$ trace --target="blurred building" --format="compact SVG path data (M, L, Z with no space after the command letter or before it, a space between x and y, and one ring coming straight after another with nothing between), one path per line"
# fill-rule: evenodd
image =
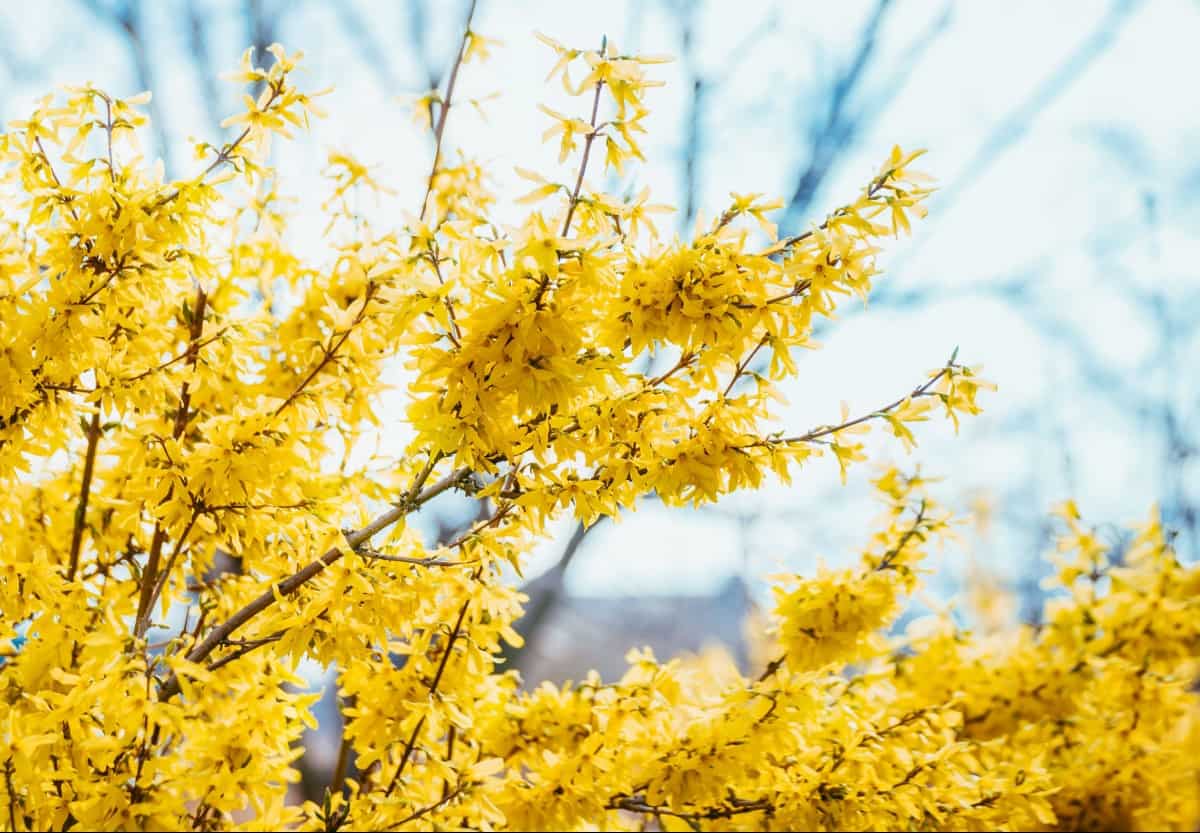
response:
M716 642L726 647L743 670L748 666L748 655L742 627L754 604L742 578L732 577L712 595L663 595L571 596L562 589L560 572L553 569L524 587L534 605L540 600L549 600L536 627L526 634L527 645L512 658L527 688L544 681L580 680L593 668L607 681L619 679L627 668L624 657L631 648L649 646L658 658L665 660L686 653L697 653Z

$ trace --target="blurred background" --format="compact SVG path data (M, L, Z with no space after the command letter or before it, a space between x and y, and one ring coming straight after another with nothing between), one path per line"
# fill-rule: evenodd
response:
M1200 557L1200 331L1193 325L1200 308L1200 109L1195 106L1200 67L1200 3L1190 0L953 3L940 0L865 0L861 2L480 0L473 29L499 41L488 63L465 68L452 112L447 140L490 165L502 198L527 192L512 168L556 169L537 102L571 113L584 106L543 80L554 60L534 29L573 46L596 48L605 35L623 51L672 54L676 62L652 68L668 85L652 92L645 164L606 184L622 194L650 186L654 200L680 206L659 228L682 234L723 208L731 190L779 195L783 230L802 229L865 185L893 144L930 149L922 167L940 180L927 219L880 257L885 271L867 309L851 303L818 333L825 349L804 355L780 420L796 429L835 421L842 399L858 414L902 396L957 348L1001 388L959 432L931 422L912 457L880 440L876 455L942 478L938 496L976 519L943 555L921 606L938 606L979 584L1007 590L1005 616L1035 621L1041 608L1041 562L1055 532L1046 511L1068 495L1122 547L1121 525L1140 519L1157 502L1184 559ZM363 208L385 226L418 207L432 152L430 133L413 122L413 99L444 83L467 11L459 0L45 0L0 5L0 115L18 119L35 98L61 84L90 80L118 95L153 90L146 155L161 158L168 176L193 172L190 138L217 141L221 119L238 110L241 91L218 79L248 47L279 43L307 54L307 86L336 88L322 103L330 116L273 153L296 204L295 245L320 254L325 157L329 149L349 149L397 192L394 202ZM567 520L529 564L525 648L510 657L529 683L579 677L590 667L619 676L627 647L649 644L661 658L722 642L745 662L744 621L767 598L765 576L855 557L869 530L871 466L853 469L844 487L832 461L815 461L793 486L730 498L705 511L666 510L652 502L620 521L583 529ZM422 516L430 537L448 537L478 511L466 499ZM336 708L326 702L322 731L336 732ZM325 767L314 743L304 767Z

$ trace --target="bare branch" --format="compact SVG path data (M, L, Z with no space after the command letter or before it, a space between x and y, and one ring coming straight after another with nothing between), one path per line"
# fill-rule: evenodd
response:
M604 81L600 79L596 84L590 121L591 129L585 138L584 149L575 185L572 193L568 210L560 236L565 237L569 232L574 213L578 204L581 190L589 159L591 147L598 133L597 123L599 104ZM606 38L602 43L600 53L602 58L605 54L607 43Z
M198 0L186 0L185 9L187 24L188 44L200 86L201 95L209 122L214 126L219 125L222 120L219 91L216 82L216 74L209 37L209 27Z
M463 61L471 33L471 26L476 8L477 0L471 0L458 53L449 76L446 94L440 106L436 125L434 129L435 141L434 157L420 214L420 219L424 220L435 180L441 161L443 137L448 115L451 107L458 74Z

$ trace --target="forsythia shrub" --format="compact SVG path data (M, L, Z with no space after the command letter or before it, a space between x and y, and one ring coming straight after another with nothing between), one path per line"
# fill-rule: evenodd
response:
M741 196L690 240L660 240L644 193L630 201L586 187L589 164L619 171L639 150L651 58L551 45L566 89L585 98L578 113L548 112L569 178L540 178L526 202L543 203L512 229L499 226L485 170L467 158L447 163L442 138L460 66L486 53L487 41L467 28L446 94L424 100L438 148L418 218L383 232L353 214L353 194L381 189L368 169L344 153L329 157L331 263L314 266L285 245L283 202L267 158L271 138L305 122L315 104L292 83L297 58L275 46L269 71L246 62L236 79L252 88L232 142L199 146L198 175L169 183L137 154L138 99L119 100L89 86L44 101L0 141L5 164L0 268L0 824L6 829L894 829L1191 829L1200 821L1196 663L1200 640L1200 570L1180 564L1153 520L1118 562L1071 510L1059 577L1064 588L1040 627L977 638L942 619L901 639L886 636L947 519L916 477L890 471L878 480L886 517L855 567L780 582L766 670L749 680L720 655L663 663L636 651L624 678L523 690L497 662L522 598L503 578L555 518L614 515L652 493L668 505L704 504L829 451L843 468L863 457L859 433L877 423L910 445L912 425L940 410L952 419L975 412L980 379L953 358L891 405L800 433L769 431L768 406L819 316L871 288L877 240L906 228L928 191L898 148L855 200L801 233L757 246L746 217L776 238L758 195ZM321 805L284 803L312 702L296 669L303 659L334 665L346 727L337 771ZM491 513L446 545L426 545L404 520L452 489L487 500ZM395 460L370 447L401 420L380 410L381 367L398 358L409 362L411 443ZM646 369L649 352L667 359L659 373Z

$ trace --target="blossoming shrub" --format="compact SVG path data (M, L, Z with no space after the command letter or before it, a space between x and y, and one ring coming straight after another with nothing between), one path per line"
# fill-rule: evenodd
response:
M638 157L651 58L552 46L567 90L586 97L579 114L548 111L568 174L532 177L531 210L514 228L500 227L485 171L469 158L448 164L442 141L458 71L488 45L468 28L446 92L424 100L437 148L418 218L384 231L353 215L354 194L381 188L349 154L330 155L329 262L315 264L288 247L279 180L266 163L270 138L304 122L315 105L291 80L297 58L274 46L270 70L246 62L236 79L254 89L230 142L198 146L198 174L169 183L137 153L138 105L86 86L43 101L4 137L0 289L0 825L9 830L78 829L913 829L1192 828L1199 820L1195 674L1200 635L1200 571L1179 564L1153 521L1118 563L1074 517L1059 578L1066 589L1041 628L978 639L945 621L900 640L885 636L919 577L922 555L948 524L917 478L890 471L877 482L888 510L857 567L786 579L778 586L769 663L752 679L718 657L662 663L636 652L625 677L523 690L498 662L502 639L515 644L521 597L503 578L555 518L614 515L652 493L668 505L705 503L774 475L786 480L811 457L828 452L844 468L863 456L859 433L878 424L909 445L917 421L975 413L979 379L953 357L905 395L877 410L798 432L772 430L767 405L796 370L792 356L843 297L869 292L879 240L907 227L927 191L898 148L853 202L779 240L757 195L740 196L690 240L661 240L645 194L629 200L589 188L588 178ZM335 666L345 729L337 771L319 805L284 802L312 702L296 672L302 659ZM487 501L490 513L447 544L425 543L405 519L456 489ZM380 408L381 368L407 361L411 442L392 457L376 447L403 419ZM744 220L759 223L774 242L756 243Z

